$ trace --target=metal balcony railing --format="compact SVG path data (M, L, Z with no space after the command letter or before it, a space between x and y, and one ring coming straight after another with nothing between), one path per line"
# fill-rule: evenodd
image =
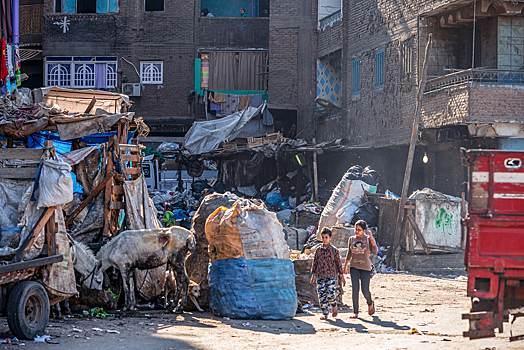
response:
M499 70L495 69L470 69L456 72L447 75L432 79L427 81L425 88L425 93L433 92L445 88L473 82L477 83L496 84L513 84L524 85L524 71Z
M336 22L337 21L341 20L342 15L342 11L340 10L338 10L325 17L319 20L320 24L319 22L320 29L322 29Z

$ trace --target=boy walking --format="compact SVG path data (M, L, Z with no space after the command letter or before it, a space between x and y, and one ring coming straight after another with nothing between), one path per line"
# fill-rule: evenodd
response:
M310 283L313 284L316 277L317 287L317 291L320 305L323 315L320 320L327 320L329 313L328 306L332 306L332 316L336 317L338 314L335 291L336 285L336 278L338 274L340 274L342 286L345 286L345 281L339 253L338 249L337 249L330 244L332 237L332 230L325 228L321 231L321 236L323 244L315 253L312 269L312 277Z

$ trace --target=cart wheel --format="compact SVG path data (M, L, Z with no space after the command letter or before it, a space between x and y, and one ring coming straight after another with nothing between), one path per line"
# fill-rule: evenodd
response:
M16 285L10 293L8 300L7 310L7 319L9 327L14 336L21 339L33 340L35 337L43 335L49 319L50 311L50 306L48 296L43 286L37 282L31 281L25 281Z

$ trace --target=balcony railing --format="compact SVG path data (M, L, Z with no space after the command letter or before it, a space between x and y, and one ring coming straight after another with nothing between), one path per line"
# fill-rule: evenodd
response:
M428 80L425 87L425 93L433 92L445 88L473 82L477 83L496 84L513 84L524 85L524 71L497 70L495 69L469 69L456 72L440 77Z
M319 20L320 24L319 22L320 29L322 29L336 22L337 21L341 20L342 12L341 10L338 10L325 17Z

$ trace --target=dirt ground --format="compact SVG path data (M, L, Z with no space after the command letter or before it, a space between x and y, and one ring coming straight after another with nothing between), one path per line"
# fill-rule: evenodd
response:
M335 349L359 348L378 349L524 349L524 341L509 343L510 325L506 324L505 332L494 338L471 341L461 336L468 322L461 319L461 314L468 309L469 300L466 296L466 280L401 274L379 274L372 279L371 290L376 301L377 311L373 317L366 315L364 299L361 295L361 318L357 320L349 319L353 311L346 306L335 320L319 321L319 314L300 314L290 321L228 320L214 316L210 313L188 312L181 315L168 315L160 311L148 311L137 313L133 316L92 319L74 317L59 321L51 321L47 331L59 345L36 343L25 341L24 349L126 349L133 350L174 349ZM512 328L514 335L524 334L524 320L518 318ZM10 335L5 318L0 318L2 339ZM344 301L349 305L351 288L347 286ZM424 335L409 335L410 328L415 328ZM1 344L0 348L11 348L20 346ZM109 329L120 333L107 333ZM83 332L74 331L75 327Z

